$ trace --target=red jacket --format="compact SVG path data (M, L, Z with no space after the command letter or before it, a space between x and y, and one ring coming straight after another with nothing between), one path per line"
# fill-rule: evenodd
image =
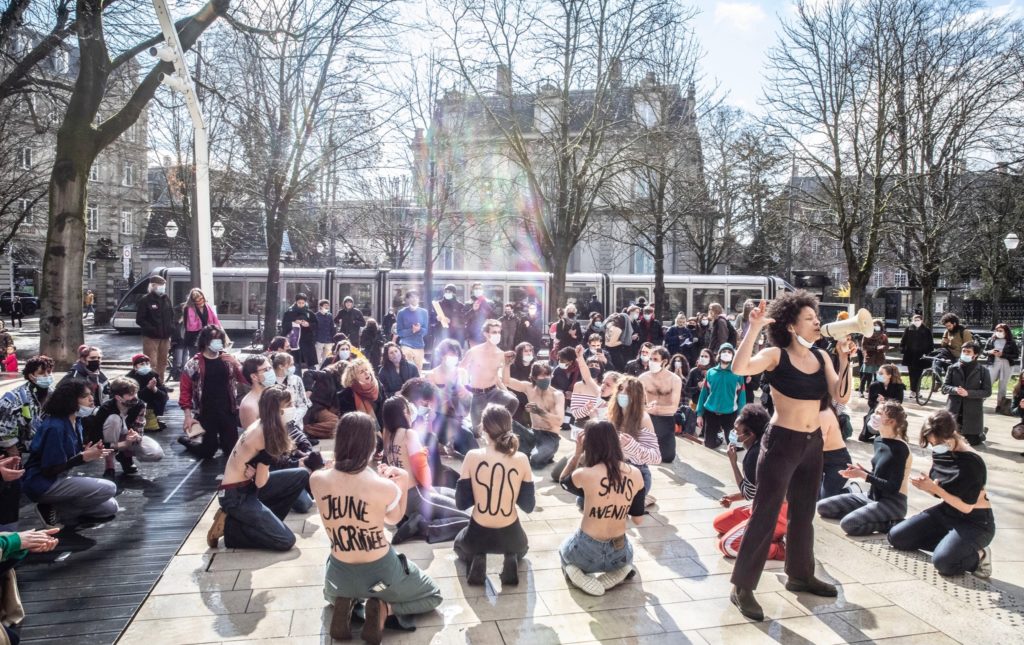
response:
M4 371L9 373L18 372L18 364L16 355L13 353L9 353L4 359Z

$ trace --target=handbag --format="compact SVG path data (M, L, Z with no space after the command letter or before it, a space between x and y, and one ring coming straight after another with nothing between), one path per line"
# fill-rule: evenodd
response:
M288 334L288 338L289 344L293 349L298 349L300 341L301 329L299 326L293 326Z

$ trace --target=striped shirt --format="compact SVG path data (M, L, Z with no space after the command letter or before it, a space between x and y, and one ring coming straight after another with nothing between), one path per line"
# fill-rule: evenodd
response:
M595 411L599 403L604 402L597 396L578 392L573 394L570 403L570 412L573 418L578 420L587 418L591 416L591 412L588 408L593 404Z
M635 438L627 433L620 433L623 443L622 449L627 462L637 465L661 464L662 458L656 434L650 428L641 428L639 438Z

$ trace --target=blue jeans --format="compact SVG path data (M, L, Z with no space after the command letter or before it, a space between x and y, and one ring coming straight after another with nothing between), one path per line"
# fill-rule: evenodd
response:
M555 453L557 452L560 440L560 436L555 433L543 430L533 429L534 443L534 449L530 456L530 463L533 468L541 468L553 462Z
M652 485L652 478L649 466L645 464L641 465L634 464L630 464L639 470L642 476L644 487L645 496L649 495Z
M921 550L932 551L932 561L938 573L945 576L951 576L966 572L973 572L980 562L978 551L989 545L994 537L995 527L992 509L976 509L965 515L944 504L939 504L899 523L889 531L888 540L893 547L899 550Z
M219 499L221 507L227 515L224 532L225 546L232 548L249 548L287 551L295 545L295 534L282 522L307 485L310 473L305 468L290 468L271 472L267 483L259 490L254 484L225 490Z
M606 541L599 541L578 530L563 542L559 551L560 557L563 567L567 565L575 565L585 573L598 573L616 570L632 563L633 556L633 547L626 536L619 538L621 545L616 545L616 540Z

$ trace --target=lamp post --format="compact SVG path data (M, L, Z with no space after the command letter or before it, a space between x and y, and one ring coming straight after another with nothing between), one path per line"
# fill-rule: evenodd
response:
M1007 234L1003 241L1004 245L1008 252L1008 260L1011 252L1015 251L1018 247L1020 243L1020 238L1014 233L1012 232ZM1020 279L1018 299L1018 304L1020 303L1020 299L1024 296L1024 276L1021 276ZM1008 262L1008 265L1012 265L1012 262Z
M168 251L167 255L168 261L171 261L174 245L174 241L179 231L179 228L177 224L174 220L169 220L166 224L164 230L165 234L168 239Z
M325 247L322 242L318 242L315 247L317 254L317 264L318 268L322 268L323 264L323 254Z
M226 231L226 229L223 225L220 220L214 222L211 228L211 233L215 241L214 244L216 245L220 242L224 235ZM214 261L214 266L219 266L218 262ZM222 244L221 246L222 250L223 248Z

